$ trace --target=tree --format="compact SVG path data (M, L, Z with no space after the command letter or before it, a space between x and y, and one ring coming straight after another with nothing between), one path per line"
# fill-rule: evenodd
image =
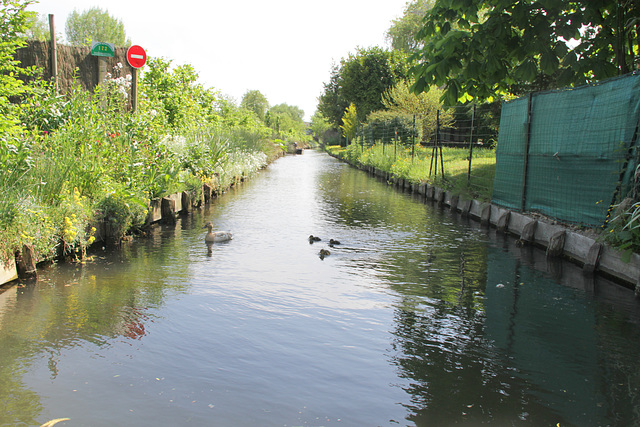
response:
M267 98L258 90L248 90L244 95L241 102L241 107L254 112L260 119L264 122L266 113L269 108L269 104Z
M328 121L324 117L320 111L316 111L312 117L311 116L311 121L310 128L314 135L320 138L324 135L324 133L330 129L330 125Z
M323 93L319 96L317 109L327 121L329 123L336 129L340 126L342 115L349 104L344 98L340 85L340 67L336 64L332 64L331 74L329 82L323 84L324 88Z
M525 0L482 0L471 2L456 2L437 0L434 6L426 15L425 24L418 34L424 45L412 58L419 62L410 70L415 78L414 91L421 92L432 86L445 87L445 99L447 104L474 99L481 101L499 99L508 95L518 95L528 91L583 84L629 72L633 67L634 56L639 54L640 26L637 18L640 14L640 3L632 0L549 0L543 1Z
M28 27L25 33L25 37L30 40L46 41L51 39L48 21L47 17L44 15L40 15L34 12L28 12L27 23Z
M453 116L451 110L442 110L442 103L440 99L443 91L437 88L432 88L427 92L416 94L411 91L409 82L401 81L383 94L382 100L383 104L392 115L403 116L410 118L414 117L420 126L423 140L431 135L436 130L437 116L437 111L441 109L440 120L441 126L446 126L451 123Z
M172 62L156 57L147 59L147 69L141 80L141 89L151 103L155 103L161 105L168 124L174 129L192 126L196 117L200 120L204 118L209 119L216 114L211 110L215 107L213 95L197 83L198 75L191 65L187 64L174 67L170 67Z
M73 45L90 45L92 41L111 43L121 46L131 46L131 41L126 38L126 33L122 21L110 16L107 11L94 7L80 13L75 10L70 14L66 22L65 27L68 42Z
M348 144L355 138L358 122L358 118L357 109L353 102L346 109L343 116L342 121L343 123L340 127L342 131L343 135L346 139Z
M14 58L15 51L25 43L21 40L28 27L29 13L24 10L31 2L18 0L1 0L2 7L0 11L0 55L0 149L5 149L2 141L5 134L18 132L20 130L18 114L18 105L11 101L27 92L28 87L17 77L21 74L29 74L33 71L22 69ZM0 150L0 158L5 160L4 153Z
M266 115L265 123L272 128L278 135L298 139L305 134L306 126L303 119L304 115L304 111L298 107L283 103L274 106L270 108Z
M396 50L400 50L409 53L413 53L423 46L423 42L420 38L416 37L423 25L423 20L428 11L433 7L435 0L413 0L407 3L402 17L394 20L386 35L387 40L391 42L391 47Z
M406 55L398 51L390 51L377 47L366 49L358 48L356 53L342 59L339 67L333 67L330 83L325 84L324 94L320 96L318 108L328 121L338 128L342 120L342 116L347 106L353 103L357 110L359 121L363 121L370 112L384 109L381 99L382 93L399 81L405 78L407 70Z

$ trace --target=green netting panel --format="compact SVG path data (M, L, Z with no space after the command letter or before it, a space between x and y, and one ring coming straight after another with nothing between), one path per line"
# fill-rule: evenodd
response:
M522 206L521 202L523 186L523 179L525 143L527 130L528 110L528 98L522 98L504 105L501 112L500 129L496 151L496 159L497 165L494 179L493 196L493 202L513 210L520 210Z
M625 195L635 164L636 131L640 114L640 75L630 75L594 85L571 90L549 92L532 95L531 104L531 121L526 186L522 182L523 171L526 133L520 130L526 127L526 111L524 125L513 121L508 117L515 115L522 117L522 106L528 106L528 99L524 98L504 105L497 151L496 181L493 198L495 203L511 208L520 208L525 200L524 210L538 212L564 221L594 226L601 225L604 221L610 204L620 184L620 194ZM522 159L510 159L508 153L522 152ZM509 136L503 139L503 131Z

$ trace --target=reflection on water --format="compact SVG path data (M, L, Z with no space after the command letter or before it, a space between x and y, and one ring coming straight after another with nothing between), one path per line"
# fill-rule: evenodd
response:
M302 156L283 158L248 183L219 198L214 205L179 221L177 227L156 226L150 235L113 252L99 252L85 265L56 264L42 271L37 282L9 288L0 294L0 425L36 425L52 418L71 417L64 425L110 426L115 425L430 425L632 425L640 423L640 374L636 361L640 331L640 309L631 292L599 278L586 277L573 265L547 260L541 250L515 247L511 240L394 189L323 154L308 151ZM234 241L206 246L201 226L210 219L218 229L234 231ZM309 244L309 234L321 236L322 241ZM331 254L320 260L319 249L329 249ZM330 237L342 242L329 248Z

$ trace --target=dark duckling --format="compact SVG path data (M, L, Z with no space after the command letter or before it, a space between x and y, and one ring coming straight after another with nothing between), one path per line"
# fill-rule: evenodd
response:
M330 251L325 249L321 249L319 253L320 260L321 259L325 259L323 258L330 255Z
M321 238L316 236L310 235L308 239L310 244L318 241L321 241Z

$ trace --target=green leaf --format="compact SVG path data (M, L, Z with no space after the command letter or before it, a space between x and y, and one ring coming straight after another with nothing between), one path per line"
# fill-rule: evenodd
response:
M552 52L548 51L543 53L540 60L540 65L541 71L548 75L554 74L557 70L559 66L559 61L557 56Z

